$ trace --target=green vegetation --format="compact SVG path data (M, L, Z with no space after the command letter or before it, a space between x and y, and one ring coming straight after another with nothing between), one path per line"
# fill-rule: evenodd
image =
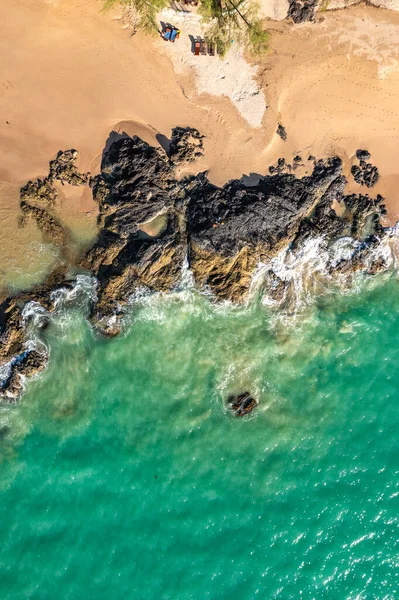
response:
M129 18L130 17L133 26L143 29L149 32L155 31L159 29L159 24L157 21L157 13L170 4L168 0L105 0L103 3L103 11L107 10L117 4L119 4L125 7Z
M262 22L258 16L258 7L255 2L244 0L202 0L200 5L199 12L209 23L209 28L206 36L217 44L219 53L223 55L228 49L232 42L236 42L243 45L254 54L260 54L266 51L268 47L269 34L262 27Z
M261 21L258 16L258 7L253 0L200 0L199 12L208 24L206 38L216 44L219 54L224 55L233 42L242 45L252 53L257 55L267 51L269 34L263 30ZM158 12L169 5L169 0L103 0L103 10L107 10L116 4L120 4L126 8L126 13L134 28L141 28L149 32L160 28L156 18Z

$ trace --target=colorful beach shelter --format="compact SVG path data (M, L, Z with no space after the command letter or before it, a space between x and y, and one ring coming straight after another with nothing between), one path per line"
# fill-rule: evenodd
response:
M167 27L163 33L162 36L165 41L169 41L171 37L172 31L173 30L169 27Z

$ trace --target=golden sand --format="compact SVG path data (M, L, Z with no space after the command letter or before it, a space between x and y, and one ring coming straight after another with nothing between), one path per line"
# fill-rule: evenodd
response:
M272 33L270 52L258 62L257 86L264 95L267 107L260 127L252 127L238 110L232 100L222 94L202 93L195 80L200 74L188 65L176 72L162 40L139 34L132 36L115 13L101 13L101 0L13 0L0 5L0 54L2 65L0 104L0 209L6 234L0 241L3 282L12 281L17 269L25 269L27 262L40 273L51 260L52 253L29 262L26 258L30 241L40 245L41 237L33 224L19 229L18 189L27 179L46 174L48 162L61 149L76 148L80 154L79 168L98 172L103 147L111 131L136 134L153 143L158 133L169 137L171 128L177 125L197 127L205 136L205 155L195 167L199 170L209 169L211 181L220 184L231 178L254 173L264 173L281 155L290 161L296 153L305 158L310 154L321 157L338 153L343 159L348 174L356 148L368 148L382 178L372 192L386 196L391 224L399 217L399 169L397 159L399 132L399 14L362 5L340 11L324 13L317 23L293 26L286 22L267 22ZM96 209L89 190L64 185L54 211L82 245L89 243L96 231ZM288 139L285 143L275 134L278 121L286 127ZM349 189L356 191L360 188L350 179Z

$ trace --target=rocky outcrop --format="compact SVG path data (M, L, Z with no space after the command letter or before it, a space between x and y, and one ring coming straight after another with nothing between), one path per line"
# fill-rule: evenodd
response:
M283 125L279 123L276 132L283 141L286 141L287 139L287 134L286 130Z
M50 242L57 246L60 251L60 256L67 264L70 259L70 236L68 231L49 210L57 199L58 193L54 183L58 181L62 184L66 183L76 186L86 185L89 181L89 174L77 171L76 163L78 154L75 149L59 151L55 159L49 162L49 174L43 179L39 178L24 185L20 191L20 205L22 216L21 223L22 227L28 218L34 219L46 242Z
M186 251L185 228L183 212L184 185L174 179L173 164L162 150L150 146L136 137L117 140L105 155L102 162L101 175L92 181L93 197L99 202L101 230L98 240L89 251L80 266L92 272L98 278L98 300L92 311L92 320L102 332L112 336L118 333L124 305L138 288L145 286L158 291L165 291L176 285L179 279ZM142 229L142 225L157 217L160 213L164 214L166 225L157 236L151 236ZM182 154L180 150L177 154L180 159Z
M72 288L75 279L68 276L64 270L60 269L53 272L44 283L31 289L17 294L13 297L5 298L0 298L0 398L8 402L13 402L18 397L22 390L24 377L29 377L43 370L47 364L48 356L45 347L41 346L39 351L36 345L31 343L29 331L32 317L23 313L28 302L35 302L43 308L43 314L40 319L40 323L36 324L36 328L43 329L49 324L49 314L55 309L55 298L53 292L61 287L65 289Z
M288 12L286 14L286 19L292 19L293 23L314 22L316 19L318 14L321 15L324 11L333 10L346 9L350 7L364 2L364 0L289 0ZM376 7L395 11L399 11L399 0L367 0L366 3Z
M62 250L65 250L69 241L69 235L65 228L52 216L51 216L47 210L31 205L24 201L20 202L20 208L24 219L33 218L42 232L44 237L47 242L52 242Z
M356 157L359 161L359 165L354 164L351 168L351 173L355 180L357 184L363 185L370 188L374 186L377 182L379 178L379 175L377 167L372 165L371 163L367 162L370 158L370 154L368 151L359 149L356 153Z
M53 184L57 181L63 183L68 183L75 186L85 185L89 182L89 173L80 173L76 166L78 155L77 150L71 149L72 150L58 151L56 158L49 162L49 174L43 179L39 178L33 181L29 181L26 185L21 188L20 195L21 201L26 204L38 202L50 205L54 203L58 196L57 191Z
M241 300L247 291L255 266L260 260L264 261L277 253L282 247L295 240L302 222L326 196L334 182L344 180L341 176L342 163L336 158L324 162L320 161L315 167L311 176L300 179L291 174L278 175L262 178L256 187L247 187L238 181L233 181L218 189L209 183L203 175L199 177L191 190L187 211L187 225L190 263L196 278L202 285L208 285L214 294L220 297Z
M176 165L185 162L192 162L203 156L203 142L204 136L200 134L197 130L190 128L177 127L173 129L172 136L168 152L169 156Z
M319 4L319 0L290 0L287 18L292 19L296 24L308 21L314 21Z
M249 392L244 392L237 395L233 395L228 398L227 403L229 407L232 411L235 416L240 417L250 414L254 409L257 405L256 401Z
M28 349L17 355L11 361L8 366L6 376L0 380L0 397L11 403L16 401L23 389L23 378L27 377L31 377L43 371L47 363L48 357L45 352L39 352L34 349Z
M136 291L143 286L155 290L167 291L176 286L181 276L181 270L186 256L198 286L211 290L218 298L240 301L247 295L257 262L268 260L289 243L295 248L312 236L325 235L334 240L338 237L350 235L365 242L365 249L372 245L372 239L385 233L378 220L384 210L381 197L374 200L366 196L344 196L345 180L340 159L315 160L312 175L298 179L292 172L303 161L298 155L289 166L281 159L271 176L261 178L256 186L248 187L236 179L220 188L211 184L204 173L178 181L174 175L174 153L167 154L158 148L153 148L136 137L117 140L104 155L100 175L92 181L93 194L99 205L101 230L98 240L89 251L80 266L94 274L98 281L98 301L92 305L91 318L96 327L106 335L116 335L120 330L125 305ZM149 235L144 224L156 219L161 213L166 224L157 234ZM201 139L190 129L185 135L180 127L171 139ZM331 207L334 201L342 203L344 215L338 216ZM273 287L281 293L284 286L274 279ZM191 151L186 154L181 150L177 153L178 163L183 156L191 157Z
M62 183L67 183L74 186L79 186L87 184L89 180L89 173L80 173L76 166L78 156L78 152L74 149L63 151L59 151L55 159L51 160L49 164L49 175L47 179L51 182L58 181Z
M371 274L387 267L382 259L370 260L374 250L386 233L379 220L385 209L382 198L359 194L345 195L341 160L337 157L318 161L312 157L313 169L311 175L300 178L293 174L297 166L303 164L302 158L296 155L290 165L281 158L268 176L261 177L256 185L248 186L236 179L221 187L211 184L205 172L179 180L175 176L175 165L191 159L201 152L202 137L196 130L177 128L172 134L173 145L168 152L152 147L137 137L118 139L104 152L100 174L89 181L99 208L99 234L96 241L73 269L95 275L97 282L96 297L92 299L89 316L96 329L109 337L120 332L126 305L133 294L141 288L166 292L177 286L181 280L183 266L187 260L198 287L211 290L215 297L239 302L246 298L257 263L267 262L288 245L293 253L311 240L322 237L327 245L348 236L356 243L352 254L341 260L333 259L327 267L331 272L345 273L363 269ZM0 376L0 395L11 397L18 392L21 376L40 371L47 359L46 353L30 355L28 319L22 315L25 302L36 300L50 313L54 308L54 289L73 285L68 272L72 265L65 262L41 286L10 299L4 299L0 307L1 365L7 365ZM20 204L23 215L35 218L45 235L61 248L68 244L65 233L48 211L23 199ZM287 286L270 268L265 275L265 281L276 298L284 298ZM50 167L51 172L70 181L81 181L73 168L65 168L63 157L58 167ZM332 206L340 206L339 215Z
M0 305L0 397L9 402L13 402L19 395L22 390L23 380L22 376L31 376L43 369L47 361L47 356L29 347L27 336L26 325L23 318L22 311L23 304L16 299L6 299Z

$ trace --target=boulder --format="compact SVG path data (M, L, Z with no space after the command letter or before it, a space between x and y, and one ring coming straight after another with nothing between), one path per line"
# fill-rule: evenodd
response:
M228 398L227 402L234 415L238 417L241 417L249 414L256 408L257 404L256 400L253 398L249 392L244 392L237 395L233 395Z

